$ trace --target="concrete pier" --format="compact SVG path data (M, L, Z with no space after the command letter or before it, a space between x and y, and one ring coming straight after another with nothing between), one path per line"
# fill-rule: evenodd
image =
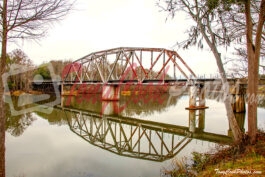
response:
M119 101L102 101L102 114L105 115L119 115L120 111L120 108Z
M191 108L195 108L196 107L196 103L197 93L198 92L197 89L198 89L197 86L190 86L189 91L189 107Z
M193 85L189 87L189 107L185 108L189 110L193 109L197 110L195 109L205 109L209 107L205 106L206 103L205 98L205 89L204 89L202 84L195 84L197 85Z
M102 100L107 101L116 101L120 99L120 86L118 85L103 85L102 98Z
M196 131L196 110L189 110L189 131L193 133Z
M190 109L189 112L189 131L193 133L195 132L199 133L197 132L203 132L205 127L205 109L200 109L198 110L194 109ZM198 124L196 127L196 122L198 122Z

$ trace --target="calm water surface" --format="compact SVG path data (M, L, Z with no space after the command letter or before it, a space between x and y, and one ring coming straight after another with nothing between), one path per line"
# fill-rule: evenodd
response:
M190 157L193 151L204 152L211 150L221 141L227 142L231 140L231 135L223 103L215 100L206 100L206 105L210 107L203 112L198 111L194 113L184 109L188 106L188 95L176 96L170 96L169 94L151 95L127 96L123 96L119 102L112 103L99 101L101 95L83 95L80 97L66 97L62 98L63 104L57 106L51 114L46 114L37 112L33 112L14 117L9 116L7 120L6 149L6 163L7 177L14 177L18 176L29 177L130 177L159 177L163 168L170 168L173 158L180 159L184 157ZM259 107L258 112L259 117L258 124L259 128L265 129L265 110ZM243 113L237 116L242 130L247 131L247 122Z

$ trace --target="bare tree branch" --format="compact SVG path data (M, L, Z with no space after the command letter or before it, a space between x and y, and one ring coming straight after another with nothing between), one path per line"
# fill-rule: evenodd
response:
M8 15L8 34L9 32L8 39L16 39L21 38L25 39L27 38L31 39L35 39L43 37L48 29L50 24L54 22L62 20L69 12L69 11L73 9L73 3L75 2L70 2L70 0L13 0L9 0L8 3L7 13Z

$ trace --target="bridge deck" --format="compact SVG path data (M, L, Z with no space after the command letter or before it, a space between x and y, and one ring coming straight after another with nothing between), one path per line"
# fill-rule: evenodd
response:
M168 79L162 80L152 79L144 80L140 82L137 80L111 80L106 83L101 82L103 81L97 80L92 80L74 81L51 81L53 80L35 81L31 83L33 84L39 85L42 84L51 84L56 83L57 85L66 84L64 85L71 84L129 84L127 83L136 84L150 84L154 83L155 84L172 83L187 82L196 83L211 82L215 81L217 82L221 82L221 79L217 78L201 78L197 79ZM229 82L236 83L238 79L234 78L230 78L232 79L228 79Z

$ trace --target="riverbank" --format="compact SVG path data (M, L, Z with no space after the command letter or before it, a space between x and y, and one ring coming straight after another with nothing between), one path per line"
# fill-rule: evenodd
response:
M254 145L247 144L248 140L245 141L245 145L241 147L234 145L227 147L220 146L214 151L216 152L202 154L194 152L192 162L191 164L186 162L175 160L174 163L175 167L171 170L164 170L164 176L177 177L188 176L192 177L196 176L201 177L218 177L223 176L227 177L238 176L265 176L265 132L259 132L257 139L257 143Z
M20 90L15 90L17 91L7 92L6 91L5 95L20 96L21 95L28 94L37 95L42 94L42 92L36 91L31 90L27 92Z

